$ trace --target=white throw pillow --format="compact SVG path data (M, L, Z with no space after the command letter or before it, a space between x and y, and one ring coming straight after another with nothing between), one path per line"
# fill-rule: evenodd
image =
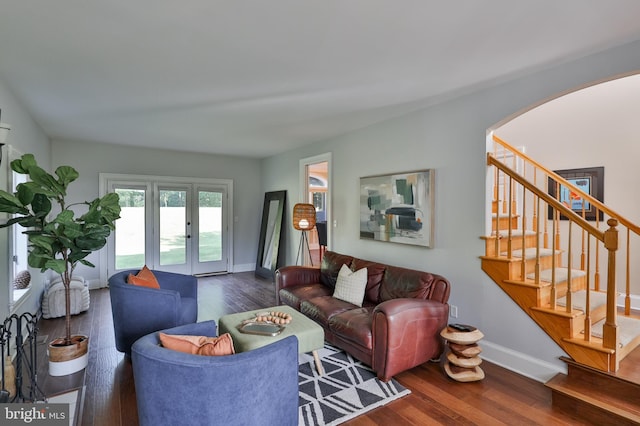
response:
M364 299L367 281L368 277L367 272L367 268L363 268L353 273L350 268L343 263L338 275L333 297L353 304L361 307Z

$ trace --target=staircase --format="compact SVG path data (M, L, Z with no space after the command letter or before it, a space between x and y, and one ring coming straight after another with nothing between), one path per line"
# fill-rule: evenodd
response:
M640 228L616 213L583 189L595 187L597 175L577 175L567 180L536 162L498 137L493 135L494 149L486 158L493 177L493 194L490 231L485 237L485 253L482 257L482 269L567 353L568 375L558 375L547 384L553 390L554 404L592 416L599 411L604 417L618 415L621 423L640 421L640 398L632 397L632 402L609 405L605 408L590 403L608 400L611 388L640 395L640 385L631 382L631 390L619 387L617 373L623 360L640 344L640 320L632 314L630 305L631 255L634 245L640 243ZM624 299L624 308L618 308L618 298ZM611 377L617 381L613 384L606 384ZM593 393L604 392L606 396Z

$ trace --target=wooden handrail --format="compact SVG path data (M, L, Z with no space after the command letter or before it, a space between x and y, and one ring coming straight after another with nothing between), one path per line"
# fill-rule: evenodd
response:
M492 165L501 170L536 195L572 221L576 223L599 240L604 242L604 231L601 231L595 227L575 212L564 205L546 192L535 186L515 171L498 160L491 153L487 153L487 164Z
M544 171L547 175L551 177L556 181L567 187L571 188L571 190L578 193L592 204L596 206L597 209L605 213L609 216L617 219L620 224L626 227L640 236L640 227L629 220L623 217L592 196L569 182L551 170L548 169L520 151L515 150L506 142L496 135L494 133L493 138L494 141L521 158L534 165L535 168Z

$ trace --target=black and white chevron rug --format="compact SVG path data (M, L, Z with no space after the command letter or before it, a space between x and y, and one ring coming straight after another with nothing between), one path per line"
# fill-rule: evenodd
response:
M393 379L386 383L379 380L371 369L338 348L325 344L324 348L318 351L324 370L324 375L319 377L311 354L301 354L299 361L299 426L330 425L338 425L373 409L386 404L411 392Z

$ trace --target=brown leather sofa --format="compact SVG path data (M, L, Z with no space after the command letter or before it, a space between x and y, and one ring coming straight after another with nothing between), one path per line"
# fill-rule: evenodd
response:
M439 332L447 325L449 305L450 284L444 277L426 272L387 265L327 251L319 268L296 266L287 266L276 270L276 298L278 303L292 306L324 327L326 341L344 350L367 365L371 366L381 380L388 381L396 374L421 364L429 360L439 358L445 346ZM362 308L332 297L339 270L344 263L355 271L367 266L368 278L364 301Z

